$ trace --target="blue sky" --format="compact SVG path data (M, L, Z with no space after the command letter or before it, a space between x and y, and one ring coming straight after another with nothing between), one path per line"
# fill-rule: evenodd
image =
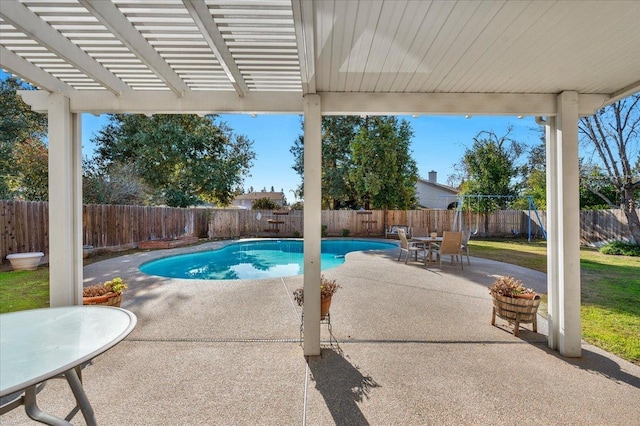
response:
M466 148L471 147L474 137L481 131L492 131L499 136L504 135L509 125L513 126L511 137L530 146L537 145L539 141L538 126L533 117L518 118L514 116L474 116L468 119L463 116L401 116L409 122L414 132L411 147L421 177L427 178L430 170L438 172L438 182L445 184L449 175L453 173L453 166L460 161ZM219 115L237 134L242 134L252 140L256 158L250 174L245 180L245 190L252 186L255 190L270 189L272 185L276 191L283 190L289 202L294 202L293 191L302 181L292 168L293 158L289 150L295 140L302 131L300 115L259 115L254 118L247 114ZM82 114L82 132L83 156L92 157L95 148L91 141L95 134L108 122L107 115ZM5 79L8 75L0 69L0 78Z
M462 116L422 116L415 118L408 116L403 116L410 124L414 132L411 147L421 177L428 178L428 171L435 170L438 174L438 183L446 183L447 177L453 173L453 166L460 161L466 148L471 147L474 138L481 130L492 131L499 136L504 135L509 125L513 126L511 137L530 146L536 145L540 142L534 117L518 118L514 116L474 116L468 119ZM245 179L245 190L252 186L256 191L266 187L269 191L272 185L276 191L283 190L289 202L294 202L293 190L300 184L300 178L292 168L294 158L289 151L295 140L301 132L300 115L259 115L254 118L247 114L220 115L236 134L242 134L252 140L256 157L250 176ZM95 134L107 121L107 115L97 117L90 114L83 114L83 155L91 156L94 149L91 140Z

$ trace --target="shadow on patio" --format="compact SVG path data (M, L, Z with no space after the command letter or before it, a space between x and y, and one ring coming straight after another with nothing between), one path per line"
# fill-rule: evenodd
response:
M323 355L305 360L299 340L300 311L292 299L292 291L303 283L301 276L278 279L206 282L152 277L139 273L137 265L161 253L138 253L86 266L86 279L98 281L107 276L122 276L131 285L122 306L138 316L138 326L126 340L91 362L84 370L85 387L100 425L181 425L248 424L281 425L304 424L380 425L467 424L636 424L640 414L640 368L585 343L581 359L566 359L546 346L547 321L539 317L538 334L525 325L519 339L513 336L511 327L499 319L498 327L490 326L491 302L487 287L499 273L513 275L540 291L546 287L544 273L475 258L464 271L446 264L440 267L398 263L396 250L382 253L350 253L342 266L323 272L330 278L336 278L342 287L332 302L332 329L338 344L330 345L326 326L322 325ZM39 396L40 408L62 416L72 407L72 397L64 381L52 381ZM31 424L21 408L2 416L2 425ZM73 424L82 424L82 416L76 416Z

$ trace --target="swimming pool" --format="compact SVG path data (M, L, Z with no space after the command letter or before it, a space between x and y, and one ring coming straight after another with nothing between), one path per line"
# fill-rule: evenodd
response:
M148 262L140 266L140 270L147 274L173 278L221 280L240 279L256 279L293 276L303 274L303 240L269 240L267 241L250 241L234 243L216 250L173 256ZM364 240L325 240L321 242L321 269L326 270L344 264L344 257L348 252L371 250L387 250L397 248L395 243Z

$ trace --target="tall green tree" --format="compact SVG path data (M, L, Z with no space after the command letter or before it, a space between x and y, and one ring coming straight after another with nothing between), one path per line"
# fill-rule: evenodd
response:
M394 117L372 117L364 118L357 116L329 116L322 119L322 206L330 209L367 207L380 208L410 208L416 205L415 186L417 179L417 167L410 154L410 140L413 134L407 121L400 122ZM303 160L304 140L301 134L290 150L296 159L293 168L303 178ZM302 196L302 185L296 195ZM388 187L396 185L390 193ZM384 159L390 161L385 165ZM375 177L379 172L380 178Z
M365 209L373 208L378 209L409 209L416 207L416 184L418 177L417 165L411 154L410 145L413 134L408 123L404 120L398 121L397 117L389 116L368 117L351 145L353 166L349 175L357 193L358 201L362 203Z
M522 169L524 177L521 195L531 197L536 208L544 210L546 207L546 138L544 128L539 126L536 131L539 133L540 143L530 148L528 154L528 160L526 165ZM522 209L526 209L529 207L528 199L521 198L514 201L511 208Z
M355 208L356 193L352 183L348 177L352 166L351 149L351 144L358 132L364 121L360 116L327 116L322 118L322 206L326 209ZM301 134L295 141L290 151L294 156L294 164L292 168L302 177L304 176L304 138ZM302 183L296 192L296 197L304 197Z
M48 150L45 144L41 140L35 139L28 139L17 144L14 149L13 158L15 162L15 172L8 180L15 198L33 201L48 201Z
M488 214L492 211L506 207L511 199L519 195L521 185L518 180L522 170L517 163L524 150L524 144L509 137L512 128L509 128L505 135L498 137L494 132L482 131L475 137L472 147L465 150L463 164L468 178L462 187L462 193L469 195L493 195L500 196L494 198L484 197L479 199L478 206L481 212L485 214L485 229L489 229Z
M640 94L635 94L612 104L597 111L594 115L581 118L579 122L579 132L583 145L592 149L594 156L602 167L603 171L620 196L620 203L610 199L591 182L593 192L605 202L613 207L620 206L626 216L630 232L636 242L640 244L640 220L637 213L640 197L640 174L637 167L640 155ZM591 183L586 179L586 184Z
M35 154L34 150L38 150L37 146L44 145L47 135L47 119L46 115L33 112L28 105L24 103L15 91L33 89L32 87L13 77L9 77L0 82L0 199L9 199L20 196L29 197L33 194L43 194L43 186L28 188L24 186L36 183L42 185L38 178L24 180L20 178L30 174L28 167L35 165L24 156L20 162L17 155L21 153L20 144L27 144L31 154ZM30 160L43 159L37 155ZM43 164L39 163L36 167L40 170ZM46 171L48 167L45 160L44 165ZM47 184L44 180L44 189Z
M112 163L123 164L131 163L146 185L156 192L156 203L165 203L172 206L184 207L206 201L228 205L234 196L234 189L242 185L244 177L248 173L255 155L252 149L252 142L242 135L235 135L224 122L217 123L215 114L202 117L195 115L156 115L149 117L143 115L118 114L109 116L109 122L93 140L97 147L97 160L102 167Z

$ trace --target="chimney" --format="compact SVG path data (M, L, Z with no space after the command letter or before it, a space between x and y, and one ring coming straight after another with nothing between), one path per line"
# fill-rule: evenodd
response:
M428 175L428 179L429 183L437 183L437 172L432 170L433 171L430 171Z

